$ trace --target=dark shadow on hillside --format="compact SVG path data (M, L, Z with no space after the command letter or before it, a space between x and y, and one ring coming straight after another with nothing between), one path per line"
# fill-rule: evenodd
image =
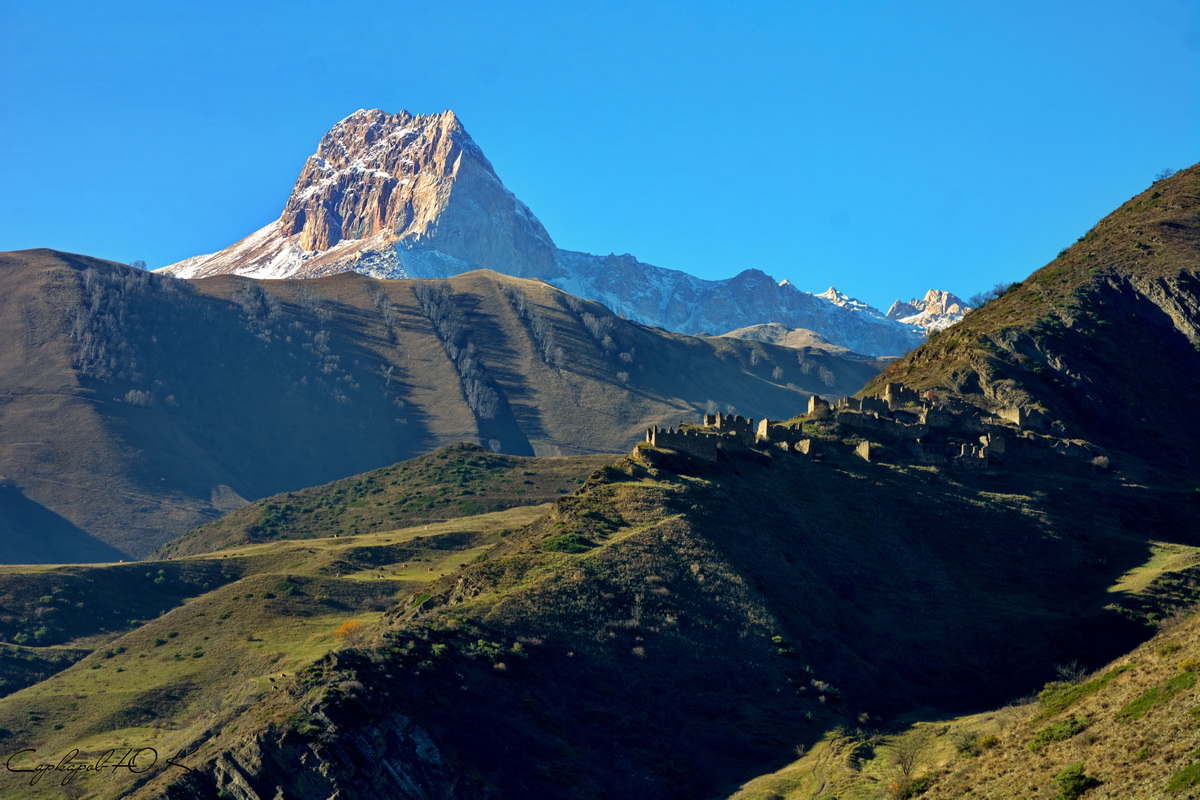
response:
M1108 591L1122 575L1149 560L1152 538L1178 539L1181 524L1200 531L1200 506L1179 509L1164 492L1092 481L1086 470L1064 463L1062 472L900 475L886 468L845 462L843 467L777 459L767 468L748 460L725 469L721 504L710 503L696 521L772 606L805 659L863 709L885 717L921 706L961 712L996 706L1031 692L1055 677L1054 665L1077 660L1095 668L1151 636L1151 629L1110 608L1117 598ZM1016 495L1033 499L1016 504L1002 500Z
M25 496L21 489L11 482L0 481L0 564L36 564L114 562L130 556L91 536L64 518Z
M385 364L369 345L380 336L367 311L321 298L320 315L282 299L269 311L257 311L243 296L241 303L197 293L170 306L138 294L127 298L131 329L124 345L144 377L140 385L160 387L149 402L139 405L134 384L118 380L92 384L106 416L139 455L131 467L146 485L180 492L194 498L203 513L215 485L228 485L247 500L325 482L418 455L434 446L423 412L404 400L407 376L398 358ZM251 287L262 297L280 290L268 283Z

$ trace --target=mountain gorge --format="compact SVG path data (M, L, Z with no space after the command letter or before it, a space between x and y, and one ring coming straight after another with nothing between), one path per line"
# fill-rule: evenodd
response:
M815 331L835 344L870 355L900 355L924 339L923 327L893 320L866 304L827 302L828 298L800 291L787 281L776 282L760 270L745 270L731 279L712 281L643 263L629 254L599 256L559 249L530 210L506 189L485 156L452 112L426 116L361 109L332 127L305 164L278 220L219 252L193 257L161 270L186 279L229 273L258 278L314 277L349 270L380 278L441 278L482 267L510 275L544 280L580 297L599 301L627 319L684 333L716 334L750 325L774 322Z
M187 282L85 257L42 251L0 254L0 318L15 334L0 349L4 391L0 409L0 501L14 509L1 524L11 554L23 561L69 561L145 555L166 541L249 500L381 467L464 439L515 455L562 455L626 451L653 424L670 424L701 411L761 409L785 417L814 393L842 395L854 392L882 366L871 360L730 339L702 339L645 328L545 284L481 271L436 281L379 281L349 272L312 280L257 281L230 275Z

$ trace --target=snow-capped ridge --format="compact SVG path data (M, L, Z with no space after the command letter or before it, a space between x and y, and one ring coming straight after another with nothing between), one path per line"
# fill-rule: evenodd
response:
M947 291L930 289L921 300L914 298L907 302L897 299L888 310L887 316L903 323L917 326L928 332L941 330L961 320L972 308L957 296Z

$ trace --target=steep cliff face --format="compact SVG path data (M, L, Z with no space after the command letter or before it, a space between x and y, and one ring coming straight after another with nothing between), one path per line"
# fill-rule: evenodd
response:
M583 298L597 300L631 320L680 332L717 334L750 325L772 322L815 330L835 344L872 355L896 355L912 349L925 339L921 327L893 320L868 305L800 291L787 281L778 282L759 270L746 270L731 279L712 281L641 262L629 254L600 256L558 249L540 222L503 184L484 155L451 111L429 116L361 110L333 126L304 165L279 219L218 253L194 257L161 269L180 278L198 278L223 274L272 279L317 277L350 270L378 278L442 278L484 267L510 275L544 280Z
M165 269L179 277L192 278L231 273L260 278L310 277L350 269L386 277L438 277L463 271L422 268L419 257L406 259L395 250L436 251L444 262L484 267L522 277L541 277L555 273L554 245L539 221L508 191L452 111L426 116L361 109L335 125L322 139L316 153L308 158L279 219L247 238L217 253L190 259Z

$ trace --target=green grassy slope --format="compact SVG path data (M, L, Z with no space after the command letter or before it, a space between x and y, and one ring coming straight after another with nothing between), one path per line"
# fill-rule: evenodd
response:
M159 558L210 552L241 543L269 541L276 538L310 538L344 534L368 533L551 501L578 488L592 471L610 462L613 457L604 455L549 458L530 458L494 453L476 445L463 443L388 467L319 486L266 498L194 530L160 548L155 555Z
M968 797L1004 800L1020 797L1057 797L1064 778L1057 777L1077 764L1095 782L1084 798L1192 798L1200 791L1200 692L1200 617L1194 613L1165 620L1161 630L1150 640L1093 673L1074 675L1070 681L1050 681L1039 693L1007 706L960 717L927 717L882 731L868 724L833 730L792 764L747 783L730 800L810 800L838 797L844 800L870 800L911 796L952 800ZM914 764L907 779L896 759L900 752L909 752Z
M954 711L974 709L1037 689L1068 659L1100 664L1147 635L1131 618L1148 610L1112 587L1137 588L1136 571L1163 568L1162 544L1192 547L1198 509L1165 490L1125 484L1063 459L1020 473L955 473L927 468L868 464L832 448L818 461L779 453L700 466L654 450L598 472L578 494L558 499L547 514L467 549L460 562L384 615L362 650L341 651L251 703L189 755L198 771L185 777L159 774L139 791L158 798L177 779L173 797L202 797L220 790L252 763L250 786L367 797L390 791L383 760L415 770L429 794L454 789L463 797L711 796L794 759L794 746L817 746L834 726L881 719L922 706ZM413 737L429 736L442 767L407 752ZM237 549L242 558L306 542L277 542ZM287 766L302 755L315 761L301 784ZM352 742L366 740L373 755L355 757ZM1191 599L1186 593L1162 597L1159 608Z
M6 747L64 754L75 748L97 756L110 748L154 748L163 756L189 749L222 730L222 722L255 707L281 690L291 676L336 648L359 642L358 633L339 638L338 631L348 623L369 627L390 606L420 602L420 589L431 580L453 571L547 509L536 505L465 519L361 536L264 543L230 549L214 555L147 564L58 568L0 567L0 585L24 593L43 591L52 596L49 606L86 584L93 621L81 616L61 620L54 635L75 647L5 646L3 666L9 692L36 677L44 678L0 700L0 734ZM21 775L9 774L0 783L0 796L62 797L62 786L48 780L30 788ZM140 778L125 770L85 783L99 797L125 797ZM151 572L147 584L132 592L128 569ZM156 607L147 619L111 624L103 622ZM211 578L207 585L194 583L199 575ZM156 583L159 568L166 579Z

